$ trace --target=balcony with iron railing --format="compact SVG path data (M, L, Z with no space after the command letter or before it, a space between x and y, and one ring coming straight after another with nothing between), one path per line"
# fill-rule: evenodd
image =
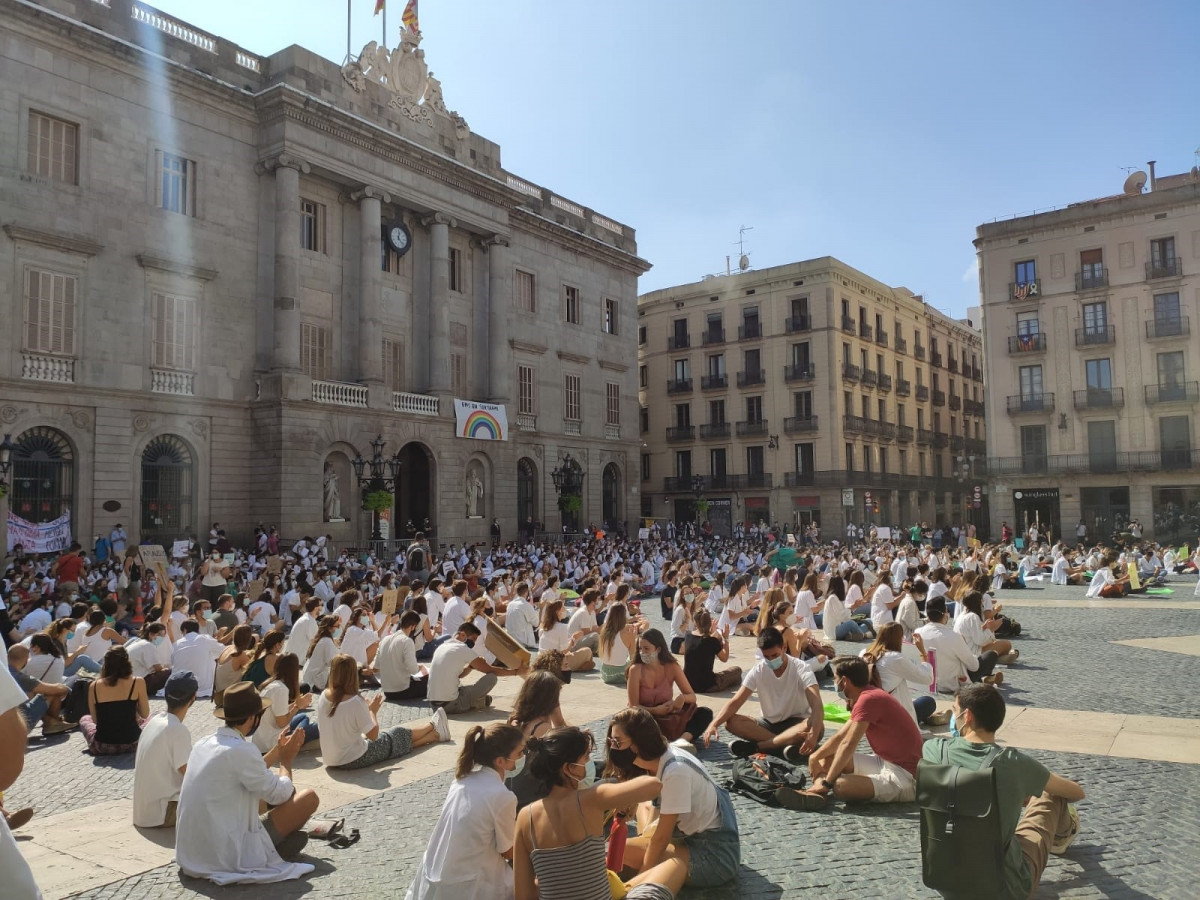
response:
M922 361L926 359L926 348L918 342L914 346L914 354L915 358Z
M1145 263L1146 280L1151 280L1174 277L1183 277L1181 258L1175 257L1163 260L1153 260Z
M965 449L967 453L972 455L981 456L986 453L986 443L983 439L971 438L967 438L965 442Z
M933 445L935 449L945 449L949 443L949 436L947 433L940 431L935 431L933 438Z
M669 379L667 382L667 394L673 394L690 393L693 389L693 380L690 378L681 378L679 379Z
M889 343L889 335L885 330L876 328L875 341L879 346L887 347Z
M666 428L666 441L671 442L690 441L695 439L696 427L691 425L678 426L670 426Z
M1075 288L1077 292L1097 290L1107 288L1109 283L1108 271L1106 267L1090 267L1075 273Z
M750 473L746 474L736 474L731 476L731 488L742 490L749 489L767 489L772 487L773 483L773 478L771 473Z
M762 330L761 323L757 320L750 320L739 326L738 333L739 341L758 339L762 337Z
M947 362L947 367L949 372L956 374L958 373L958 359L951 354Z
M681 334L676 334L668 335L668 351L672 351L686 349L690 348L690 335L686 333Z
M969 416L973 415L981 417L984 413L984 406L982 402L964 398L962 402L963 410L964 414Z
M784 419L784 433L789 434L811 433L818 431L818 417L814 415L810 416L798 416L788 417Z
M843 363L842 370L842 374L843 380L856 383L860 380L862 372L858 366L850 363Z
M871 420L861 416L851 415L848 414L843 416L843 431L848 434L874 435L876 431L874 428L875 423Z
M708 346L712 345L725 343L725 334L723 326L711 326L702 333L702 341L704 346Z
M930 396L930 388L926 385L918 384L916 388L916 400L919 402L925 402L929 400Z
M946 405L946 392L939 390L933 390L932 395L932 405L936 407L942 407Z
M889 392L892 390L893 382L892 376L884 373L879 373L878 378L878 389L882 392Z
M977 366L973 366L971 376L972 380L979 382L983 382L984 374L982 368Z
M894 441L897 436L897 427L894 423L883 421L875 422L876 430L876 434L882 439L888 441Z
M1078 410L1085 409L1113 409L1123 407L1125 403L1123 387L1114 388L1090 388L1074 391L1074 408Z
M897 428L897 440L901 443L911 443L914 438L914 430L912 426L900 425Z
M1146 321L1146 335L1148 339L1185 337L1190 335L1190 316L1157 316Z
M1007 410L1009 414L1038 413L1048 413L1054 410L1054 393L1030 393L1029 394L1007 395Z
M928 445L933 443L934 437L934 433L931 429L917 428L916 435L916 443L919 445Z
M732 477L726 473L713 473L706 480L706 487L711 490L726 490L732 488Z
M731 430L730 422L721 422L719 423L713 423L703 424L699 426L699 435L701 439L707 439L726 438L730 436Z
M701 376L701 390L716 390L728 388L728 377L724 372L719 374L710 374Z
M873 327L867 323L859 321L859 336L864 339L869 341L873 339Z
M954 410L960 410L962 403L962 399L961 395L953 394L949 394L949 409Z
M738 372L737 377L737 386L741 388L764 384L765 382L765 370L759 369Z
M930 356L930 364L932 367L939 368L943 366L943 357L940 351L931 351Z
M855 332L856 323L852 316L844 315L841 318L841 326L843 331L852 334Z
M789 471L784 473L784 483L786 487L791 487L810 486L816 484L816 472L811 471Z
M949 448L952 453L961 453L964 447L964 437L961 435L950 435Z
M861 382L864 387L875 387L878 382L878 375L874 370L868 369L864 369L861 374Z
M787 333L808 332L811 328L811 317L806 315L788 317L785 321L785 329Z
M1007 340L1009 355L1022 354L1041 353L1046 351L1047 343L1045 333L1037 333L1009 336Z
M1096 326L1079 328L1075 329L1075 343L1076 347L1089 346L1100 346L1115 343L1115 326L1109 325L1107 326Z
M694 489L693 482L694 475L690 474L685 475L669 476L665 476L663 480L663 490L668 493L685 492L692 493ZM706 479L706 486L712 487L711 479Z
M1176 471L1200 468L1200 449L1184 449L1122 452L1102 450L1084 454L989 457L975 464L981 476L1030 475L1105 474L1162 471Z
M907 397L911 395L911 382L906 379L897 379L895 383L895 390L898 397Z
M736 435L739 437L746 437L763 436L767 434L767 428L768 422L765 420L744 420L736 422Z
M1164 403L1195 403L1200 397L1200 383L1192 381L1163 384L1144 385L1145 401L1148 405Z
M907 341L898 335L894 344L894 348L897 353L906 354L908 350L908 346Z
M784 366L784 376L785 382L800 382L813 380L815 376L815 366L810 362L806 363L794 363Z
M1014 282L1009 284L1010 300L1021 302L1028 299L1040 299L1041 289L1040 279L1035 279L1025 282Z

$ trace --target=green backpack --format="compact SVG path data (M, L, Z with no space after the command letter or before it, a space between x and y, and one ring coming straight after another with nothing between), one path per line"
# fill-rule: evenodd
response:
M1007 841L1001 833L995 776L992 766L1002 748L993 746L978 769L949 764L947 754L948 740L942 740L940 762L919 761L917 773L917 800L919 804L923 884L950 896L968 896L981 900L998 896L1003 883L1003 872Z

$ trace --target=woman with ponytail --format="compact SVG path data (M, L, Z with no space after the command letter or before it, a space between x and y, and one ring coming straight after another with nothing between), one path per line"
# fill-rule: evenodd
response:
M521 810L517 818L513 863L516 900L607 900L612 896L607 868L604 823L607 810L628 808L657 797L663 786L658 778L643 774L622 782L591 785L593 736L579 728L568 726L553 729L540 738L530 738L526 746L531 776L546 786L546 797ZM683 885L687 876L687 863L672 857L640 873L628 883L628 898L671 898Z
M514 898L513 875L506 862L513 857L514 826L516 815L516 797L504 787L504 780L524 766L525 736L519 727L501 723L473 726L465 737L452 784L415 877L406 894L406 900L431 900L449 898L457 900L510 900Z

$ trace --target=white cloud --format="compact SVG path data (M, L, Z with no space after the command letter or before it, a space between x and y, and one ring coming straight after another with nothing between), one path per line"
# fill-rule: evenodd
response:
M973 283L978 281L978 260L974 259L964 272L961 279L965 283Z

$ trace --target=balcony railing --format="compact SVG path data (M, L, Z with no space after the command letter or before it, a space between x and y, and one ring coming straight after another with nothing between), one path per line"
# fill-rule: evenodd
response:
M29 380L35 380L64 384L75 383L75 360L71 358L66 358L24 353L22 357L22 378Z
M575 419L566 419L564 418L562 422L563 431L563 435L581 436L582 432L582 421Z
M664 492L672 493L677 492L685 492L692 493L694 488L692 483L694 476L690 474L686 475L672 476L663 477L663 488ZM711 479L706 479L706 486L713 487Z
M368 388L364 385L335 381L313 380L311 384L311 399L315 402L326 404L360 408L366 408L368 404Z
M784 432L788 434L809 433L818 431L818 417L814 415L805 417L798 416L788 417L784 419Z
M690 377L680 379L669 379L667 382L667 394L691 393L693 389L693 381Z
M1076 291L1086 291L1106 288L1108 284L1108 268L1098 267L1081 270L1075 274L1075 281Z
M187 396L194 396L195 391L194 387L195 377L194 373L152 368L151 373L151 391L157 393L171 394Z
M813 380L815 376L815 366L810 362L808 363L795 363L784 366L784 378L786 382L807 381Z
M392 411L419 415L436 416L440 415L439 398L435 396L404 392L392 392ZM518 418L518 426L523 430L536 430L536 415L520 414ZM522 423L522 415L528 420L529 426L527 429Z
M878 375L874 370L868 369L863 369L861 376L861 382L864 387L873 387L877 385L878 381Z
M975 366L972 371L971 375L972 379L978 382L982 382L984 375L982 368Z
M1123 407L1125 402L1123 387L1101 389L1097 387L1074 391L1074 409L1110 409Z
M935 430L933 440L933 446L937 449L943 449L947 447L949 443L949 436L947 433Z
M859 381L862 373L860 368L856 365L848 363L844 363L842 369L842 376L845 381L855 382Z
M926 359L926 347L919 343L916 343L914 347L914 354L915 358L922 361Z
M898 335L894 345L896 352L906 354L908 349L907 341Z
M694 440L696 430L695 426L689 425L684 426L670 426L666 428L666 438L668 442L677 442Z
M897 427L897 440L901 443L911 443L914 438L914 430L912 426L901 425Z
M936 407L942 407L946 405L946 392L939 390L934 390L932 393L932 404Z
M888 422L876 422L876 433L883 439L889 441L895 440L897 436L897 427L894 423Z
M943 366L943 357L940 351L931 351L930 356L930 365L936 368Z
M1011 395L1007 396L1007 410L1010 414L1033 413L1047 413L1054 410L1054 393L1037 393L1037 394Z
M963 398L963 411L965 415L973 415L980 416L984 415L984 406L982 402Z
M736 422L736 434L738 437L759 436L767 434L767 420L745 420Z
M949 448L952 453L958 453L962 452L964 445L964 439L962 435L950 435Z
M731 476L731 487L734 489L763 489L772 488L773 478L771 473L751 473L749 474L737 474Z
M965 443L965 449L967 453L972 455L981 456L986 453L986 442L982 439L968 438Z
M1145 263L1146 280L1149 280L1182 276L1182 264L1179 256L1165 260L1151 261Z
M1097 473L1105 474L1158 471L1162 470L1173 471L1200 468L1200 450L1183 448L1176 450L1134 451L1130 452L1102 451L1083 454L1000 457L990 457L976 463L979 476L998 476L1024 474L1051 475Z
M704 346L706 346L724 343L726 339L723 327L709 327L703 334L702 340Z
M1040 299L1041 291L1041 286L1040 279L1034 279L1027 282L1014 282L1009 284L1010 295L1010 299L1014 301L1023 301L1029 299Z
M690 348L690 334L676 334L668 336L668 350L671 351Z
M1046 351L1046 335L1042 333L1008 336L1008 353L1013 354L1038 353Z
M1179 337L1188 336L1190 332L1190 316L1156 317L1146 321L1146 335L1148 339Z
M731 427L729 422L702 424L700 427L700 439L728 438L731 432Z
M1200 397L1200 383L1193 381L1169 384L1153 384L1144 386L1146 404L1154 404L1176 402L1184 402L1195 403Z
M737 386L740 388L751 386L765 384L765 369L754 370L742 371L737 374Z
M949 396L949 409L954 410L960 410L962 403L962 399L961 395L951 394Z
M889 335L885 330L877 328L875 338L876 343L884 347L887 347L889 342Z
M518 430L525 432L537 432L537 417L535 414L523 413L518 413L516 418Z
M727 374L723 373L717 374L702 375L701 379L701 390L712 390L723 389L728 386L728 381Z
M957 374L958 372L958 362L957 358L952 355L948 358L947 367L949 372Z
M621 428L619 424L606 423L604 427L604 438L607 440L621 440Z
M920 402L925 402L929 400L930 394L930 390L928 386L919 384L916 388L916 399Z
M895 385L895 390L898 397L907 397L911 395L911 382L906 379L897 379Z
M794 487L815 485L816 480L815 471L789 471L784 473L784 482L786 487Z
M810 316L804 315L788 317L785 321L785 329L787 333L806 332L811 330L811 320Z
M762 331L760 322L756 320L748 321L739 327L738 332L739 340L748 340L757 339L762 337Z
M855 332L856 328L855 320L850 316L846 315L842 315L841 320L841 326L843 331L852 334Z
M889 392L892 390L893 382L892 376L884 373L879 373L878 378L878 387L881 392Z
M1097 327L1087 327L1075 329L1075 346L1097 346L1115 343L1115 326L1110 325Z
M860 322L859 327L859 336L869 341L873 339L873 327L865 322Z
M875 434L874 421L861 416L849 415L843 415L843 431L849 434Z
M923 428L918 428L916 434L916 443L919 445L928 445L933 443L934 433L932 430Z

